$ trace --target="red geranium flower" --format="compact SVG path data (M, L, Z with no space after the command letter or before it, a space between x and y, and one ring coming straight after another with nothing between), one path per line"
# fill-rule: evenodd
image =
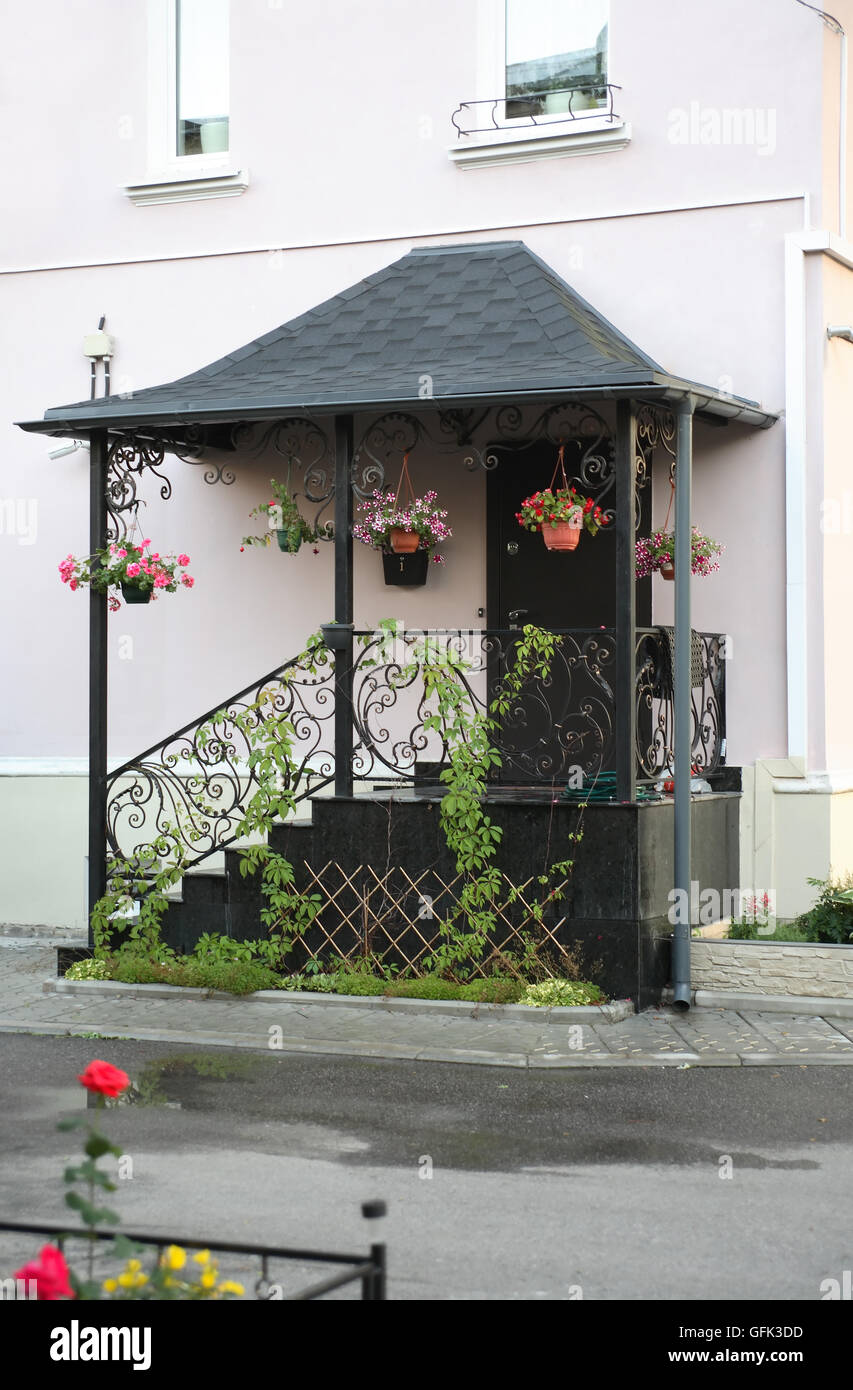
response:
M14 1276L15 1280L34 1281L36 1285L36 1297L42 1301L51 1301L74 1298L75 1294L69 1283L69 1271L61 1250L47 1243L42 1249L38 1260L31 1261L16 1272Z
M113 1098L117 1097L121 1092L129 1086L130 1080L126 1073L107 1062L100 1060L93 1060L77 1079L89 1090Z

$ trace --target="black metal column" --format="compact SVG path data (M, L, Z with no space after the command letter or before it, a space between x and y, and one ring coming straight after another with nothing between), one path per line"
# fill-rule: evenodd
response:
M351 473L353 449L353 415L335 416L335 526L334 617L336 623L350 625L349 641L343 649L335 651L335 795L351 797L353 790L352 763L353 739L352 702L353 684L353 643L351 627L354 613L352 523L353 519L353 494Z
M692 704L691 671L691 601L692 546L691 525L693 429L694 399L688 396L677 408L677 432L675 534L674 777L674 845L675 889L679 890L682 904L691 902L691 806ZM691 928L687 912L682 910L674 927L672 956L673 1002L676 1008L687 1010L691 1001L691 965L690 950Z
M106 808L108 688L107 627L108 610L107 594L90 587L89 632L89 772L88 795L88 914L106 891ZM94 431L90 443L90 554L106 546L107 518L106 502L108 440L107 431ZM88 929L90 947L93 943L90 917Z
M620 400L617 404L615 453L616 591L616 634L615 747L617 800L624 802L636 800L637 761L636 750L637 715L636 678L636 594L635 533L636 495L636 407L632 400Z

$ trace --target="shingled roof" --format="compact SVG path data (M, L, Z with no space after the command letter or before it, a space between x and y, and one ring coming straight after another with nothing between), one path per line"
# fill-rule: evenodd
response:
M23 429L49 433L84 433L89 429L272 418L303 409L317 413L372 407L423 406L425 375L437 404L542 397L646 395L672 399L691 391L703 411L766 426L775 419L753 403L672 377L608 321L520 241L419 248L316 307L203 368L170 383L133 392L132 398L108 397L47 410L43 421L22 423Z

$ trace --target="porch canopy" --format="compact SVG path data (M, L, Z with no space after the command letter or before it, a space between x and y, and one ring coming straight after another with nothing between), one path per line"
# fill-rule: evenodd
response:
M191 445L234 450L234 426L304 414L335 417L335 621L350 626L349 646L335 652L336 704L335 712L336 792L352 795L352 626L353 411L435 410L466 445L470 429L502 405L541 401L587 402L615 399L614 488L617 580L615 705L620 717L616 749L617 799L636 798L634 666L636 621L635 542L636 482L641 459L637 441L637 409L649 407L676 417L670 436L676 440L675 603L675 887L689 892L691 723L690 614L692 421L694 414L710 421L768 428L777 418L754 402L669 374L570 287L521 241L420 247L322 304L193 373L161 386L50 408L42 420L19 422L30 433L90 439L90 542L93 553L109 541L108 515L130 507L122 488L128 475ZM90 742L89 883L90 906L104 893L107 768L106 596L92 592L90 604ZM689 924L675 928L674 982L676 1003L689 1003Z
M396 406L453 405L552 398L641 398L670 404L692 397L697 414L766 428L776 419L754 402L670 375L578 294L521 241L418 248L318 306L205 367L166 385L48 409L43 420L20 422L24 431L82 437L99 428L135 430L158 424L176 432L190 424L270 419L300 409L322 414Z

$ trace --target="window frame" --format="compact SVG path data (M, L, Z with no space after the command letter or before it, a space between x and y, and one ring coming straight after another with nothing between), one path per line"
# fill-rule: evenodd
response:
M503 118L497 118L502 128L511 129L522 127L530 130L530 116L512 117L506 116L506 107L509 101L525 99L521 97L508 98L506 90L507 84L506 42L507 34L507 8L508 0L497 0L497 19L499 31L498 50L501 62L494 91L502 93ZM610 124L608 107L600 107L592 114L571 118L566 112L536 113L536 126L542 126L561 122L565 123L569 119L583 119L585 128L591 128L589 124L602 117ZM607 55L605 85L609 82L611 71L611 20L610 5L608 0L608 16Z
M205 178L233 171L237 167L232 147L232 126L229 94L229 150L207 154L178 155L177 149L178 111L177 36L177 0L149 0L149 82L148 173L161 181Z
M631 129L624 119L606 107L571 118L566 112L542 113L532 122L530 116L506 118L506 0L477 0L475 102L484 104L474 108L473 125L485 127L460 134L448 151L449 159L460 168L530 160L545 156L607 152L625 148L631 139ZM610 87L619 87L613 80L612 0L608 16L607 81ZM464 97L453 116L465 109Z

